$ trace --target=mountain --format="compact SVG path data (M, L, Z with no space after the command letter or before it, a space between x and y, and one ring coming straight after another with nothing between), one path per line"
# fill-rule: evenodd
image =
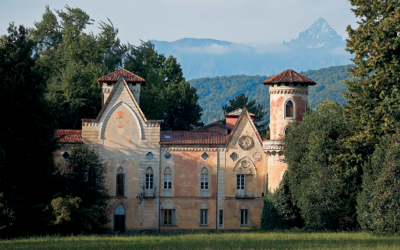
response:
M318 69L331 66L345 65L351 63L350 58L352 56L345 51L345 45L341 38L327 23L323 18L320 18L305 31L300 33L299 38L286 43L265 45L257 47L253 47L235 43L210 39L186 38L171 42L151 40L158 52L167 56L173 55L181 65L185 78L189 80L206 77L225 76L242 74L247 75L273 75L289 68L298 71L306 71L310 69Z
M318 18L306 31L300 32L299 37L288 42L283 42L283 45L289 48L298 49L306 48L308 49L331 48L341 47L345 47L345 41L343 41L341 36L337 34L337 32L331 28L327 22L324 18Z
M256 99L258 103L262 104L268 113L264 119L269 120L269 108L270 102L269 87L260 83L270 77L268 76L262 76L234 75L227 77L227 76L208 78L201 78L188 81L192 86L196 88L199 95L199 103L203 108L202 121L206 124L214 122L214 120L223 118L222 106L227 104L229 100L240 94L244 93L248 96L250 100ZM299 72L317 82L318 84L309 88L308 103L313 109L320 103L327 99L339 102L344 105L346 102L341 93L346 91L346 86L343 80L349 80L350 76L346 69L355 65L348 65L344 66L339 66L324 68L317 70L311 70L304 72Z

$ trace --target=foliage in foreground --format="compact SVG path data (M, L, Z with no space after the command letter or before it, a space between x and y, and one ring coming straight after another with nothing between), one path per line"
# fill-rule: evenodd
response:
M358 198L358 220L363 229L378 234L392 234L400 232L400 220L396 219L400 217L400 192L399 188L400 184L400 148L397 136L384 136L372 156L370 161L366 162L363 167L363 180L362 191Z
M8 29L8 35L3 37L0 48L0 74L2 78L2 84L0 84L0 104L2 108L2 119L0 123L0 191L2 195L0 202L0 228L0 236L14 235L14 236L45 232L47 225L46 214L42 211L50 201L54 190L58 190L59 186L54 175L55 170L53 154L56 148L54 137L55 123L51 113L51 108L43 97L46 87L43 83L43 79L36 65L38 59L34 52L35 42L29 39L27 29L22 26L16 27L12 22Z
M335 156L342 151L337 142L346 132L347 128L347 124L343 116L343 110L339 104L331 101L327 101L317 106L319 107L314 111L309 108L303 118L302 123L298 124L293 123L289 125L286 137L282 139L282 145L288 167L288 173L289 187L300 211L301 217L304 221L305 228L315 230L331 230L352 228L356 222L351 220L355 213L355 204L349 202L352 198L343 184L343 178L341 178L341 173L337 171Z
M84 144L72 150L71 155L68 159L66 164L67 168L64 175L64 179L66 188L65 192L58 194L59 196L51 201L51 208L53 215L53 219L51 224L57 228L57 232L64 233L101 232L108 221L108 216L107 205L109 198L109 194L106 185L106 168L105 164L94 148L87 144Z
M279 188L272 193L270 190L267 190L266 195L264 198L264 202L262 214L261 219L261 229L269 231L274 230L278 230L294 228L302 228L304 223L301 217L299 208L297 206L291 191L288 180L288 175L284 174L282 181L279 186Z

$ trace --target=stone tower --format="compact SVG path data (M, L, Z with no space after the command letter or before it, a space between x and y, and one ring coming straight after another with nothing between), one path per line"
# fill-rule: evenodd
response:
M281 161L284 157L281 151L280 140L286 133L287 125L292 122L298 123L302 121L303 116L306 111L308 90L308 85L315 85L316 83L310 79L292 70L287 70L268 79L263 82L264 85L269 85L270 101L270 140L264 142L264 148L268 155L268 188L272 191L276 189L282 179L284 174L287 169L287 165Z

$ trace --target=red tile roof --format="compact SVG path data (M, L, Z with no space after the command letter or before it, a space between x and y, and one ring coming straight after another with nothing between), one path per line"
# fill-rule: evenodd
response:
M224 115L225 116L240 116L242 112L242 109L240 108L237 109L232 111ZM250 116L255 116L255 114L248 112Z
M160 144L188 144L207 145L205 144L214 145L222 145L226 143L228 136L227 134L222 133L214 131L161 131L160 136Z
M267 85L275 83L301 83L309 85L316 85L316 82L315 82L308 78L290 69L284 71L279 74L275 75L264 81L261 83Z
M55 131L55 137L60 139L57 140L58 143L82 143L82 130L61 129L60 129Z
M142 78L122 68L109 74L98 79L98 84L100 85L104 82L117 82L118 78L118 77L122 75L127 83L142 83L140 84L144 86L147 84L146 83L145 79Z

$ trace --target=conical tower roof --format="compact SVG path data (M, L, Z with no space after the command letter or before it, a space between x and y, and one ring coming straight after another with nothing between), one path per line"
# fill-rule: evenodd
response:
M264 85L268 85L276 83L297 83L311 85L316 85L316 82L315 82L308 78L290 69L288 69L274 76L273 76L266 80L262 82Z

